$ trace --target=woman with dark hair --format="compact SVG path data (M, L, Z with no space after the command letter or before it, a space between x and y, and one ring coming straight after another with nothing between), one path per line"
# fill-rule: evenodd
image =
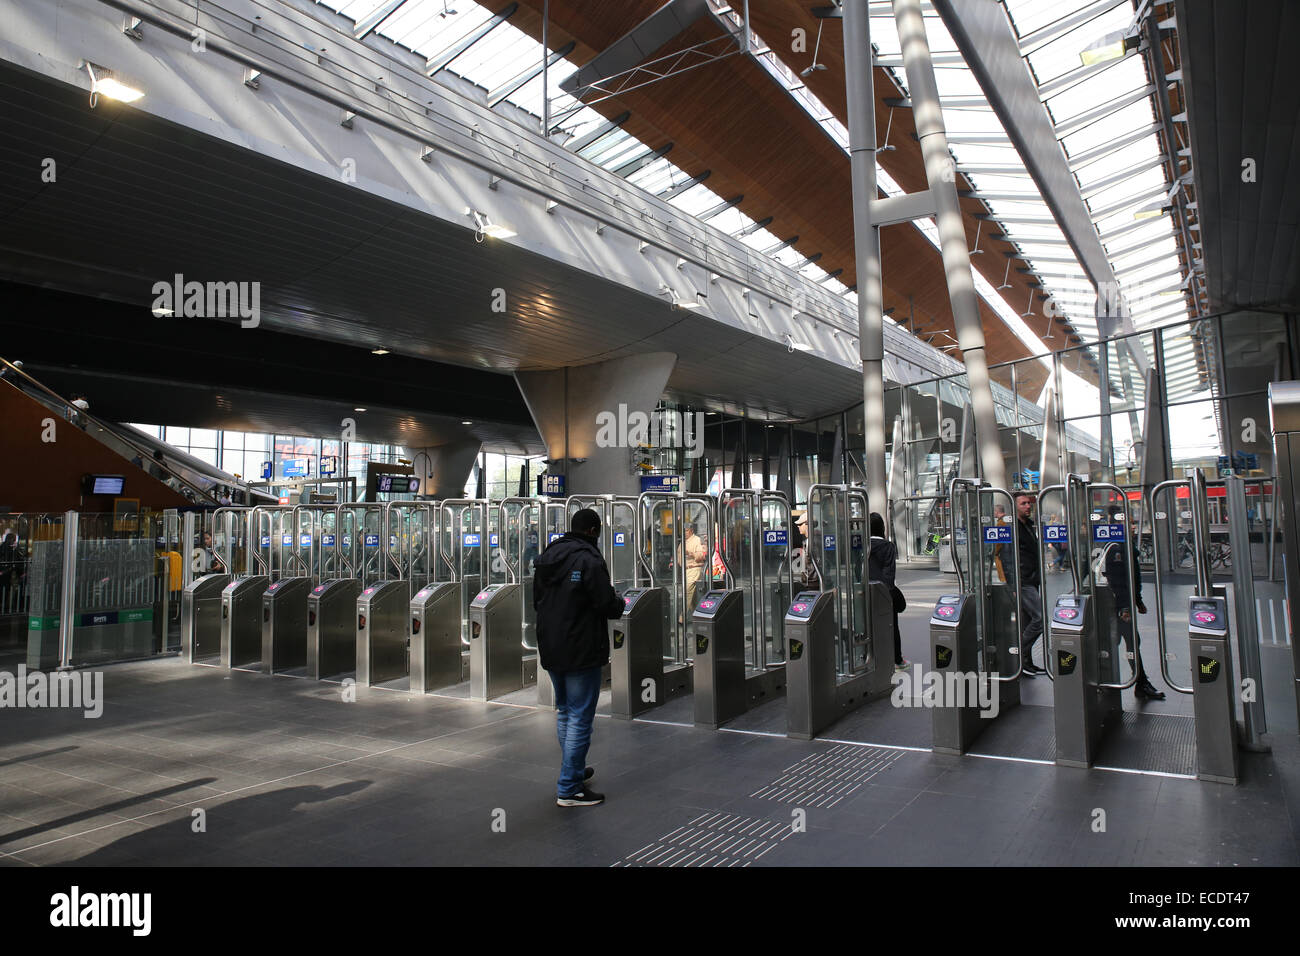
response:
M886 539L884 521L880 515L873 512L870 516L870 526L871 536L869 556L868 577L870 581L881 581L888 587L892 599L895 663L895 670L905 670L911 663L903 658L901 648L901 634L898 621L898 613L906 607L904 596L896 585L896 567L897 549L895 544Z

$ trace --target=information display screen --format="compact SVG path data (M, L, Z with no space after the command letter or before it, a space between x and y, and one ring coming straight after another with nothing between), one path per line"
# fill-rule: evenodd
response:
M85 480L85 493L97 495L122 495L124 484L124 476L119 475L95 474L87 476Z

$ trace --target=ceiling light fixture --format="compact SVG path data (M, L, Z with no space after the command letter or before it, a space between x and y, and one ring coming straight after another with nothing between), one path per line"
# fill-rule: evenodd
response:
M515 231L506 226L492 222L488 216L470 207L465 207L465 214L473 218L476 228L475 241L481 243L488 236L500 239L508 238L517 235Z
M144 96L143 91L122 81L115 72L90 61L82 60L82 68L87 69L91 82L90 106L95 109L100 94L112 99L126 103L134 102Z
M380 356L389 354L391 351L384 348L378 348L370 350L372 355Z
M1079 55L1082 66L1090 66L1124 57L1128 52L1138 49L1141 36L1134 30L1124 30L1106 34L1083 49Z
M463 425L468 426L473 424L473 422L469 420L465 420L461 421L462 426Z
M354 407L354 412L363 412L367 411L367 408L363 407Z

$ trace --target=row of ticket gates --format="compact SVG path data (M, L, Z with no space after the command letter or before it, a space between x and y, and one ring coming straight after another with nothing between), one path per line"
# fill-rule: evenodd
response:
M552 706L552 683L540 673L532 625L531 578L479 587L477 579L435 582L417 588L407 579L363 584L361 579L212 574L196 579L182 595L182 649L189 662L391 687L419 694L443 691L483 702L536 687L536 704ZM893 603L884 584L860 580L860 573L845 583L860 594L842 602L834 589L797 592L783 614L783 662L760 668L747 663L746 589L709 589L686 616L687 660L670 656L668 588L635 586L623 590L624 613L610 625L611 656L607 672L613 717L632 719L685 694L692 694L695 725L715 729L760 704L784 696L788 736L810 740L852 710L890 696L894 688ZM944 689L930 708L934 751L964 754L993 722L986 693L997 693L999 717L1020 703L1020 666L1015 591L975 572L989 565L975 514L1006 491L975 486L970 497L971 533L965 536L958 591L939 598L930 615L929 668ZM1116 674L1123 651L1096 623L1101 619L1092 604L1104 597L1077 579L1075 588L1056 597L1049 618L1048 675L1053 681L1057 763L1085 767L1095 764L1103 736L1119 722L1122 679ZM1225 600L1211 593L1197 593L1188 601L1188 634L1196 678L1189 691L1194 697L1199 777L1235 783L1239 774L1232 659ZM843 654L845 607L866 609L850 638L860 649ZM955 516L962 489L952 490Z

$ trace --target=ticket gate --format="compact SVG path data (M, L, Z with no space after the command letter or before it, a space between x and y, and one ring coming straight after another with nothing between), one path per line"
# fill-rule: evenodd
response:
M492 584L478 592L470 603L470 699L485 701L522 689L530 682L530 676L526 671L524 649L521 638L522 626L522 588L516 584ZM531 681L537 681L536 658L532 658Z
M1094 615L1096 597L1079 594L1063 594L1057 598L1048 623L1051 650L1048 663L1053 679L1056 761L1058 765L1087 768L1093 765L1105 733L1122 721L1121 688L1113 673L1118 657L1118 648L1104 646L1110 633L1099 634Z
M709 591L700 602L691 620L691 635L694 654L694 721L697 726L713 729L743 713L759 702L779 696L785 690L785 668L747 672L745 653L745 624L743 592L737 589Z
M322 581L309 594L307 604L307 677L320 679L352 672L356 665L356 628L357 600L362 588L360 578L349 577Z
M1188 601L1189 635L1193 676L1193 700L1196 724L1198 778L1215 782L1236 784L1240 776L1237 727L1234 693L1235 681L1226 602L1224 598L1192 596Z
M306 577L291 577L272 582L262 595L261 654L263 671L268 673L305 667L307 658L307 640L308 596L312 589L313 579Z
M437 582L422 588L410 602L411 630L409 664L411 693L423 694L435 689L451 686L469 679L469 656L461 639L461 585L456 582Z
M411 598L410 583L407 579L375 583L364 589L356 601L355 669L357 683L362 686L380 684L409 676L408 647L408 627Z
M194 580L186 587L182 595L182 652L185 660L191 663L206 658L219 656L221 649L221 622L222 592L231 580L230 574L209 574Z
M976 624L976 598L963 594L940 595L932 612L930 623L930 667L940 679L945 691L941 706L932 707L933 749L936 753L963 754L989 722L980 716L978 693L968 693L971 674L977 680L981 679L978 656L979 640ZM949 696L947 688L961 689L963 699L958 703L955 694Z
M1224 588L1214 585L1208 551L1211 542L1206 481L1198 468L1188 478L1161 482L1150 490L1149 507L1156 524L1153 539L1157 632L1159 640L1162 678L1172 690L1193 696L1198 779L1234 784L1239 781L1239 745L1261 750L1267 749L1250 741L1250 721L1239 734L1233 652ZM1191 686L1178 685L1169 672L1169 652L1164 615L1164 583L1177 519L1190 519L1195 572L1190 586L1192 593L1186 598ZM1248 640L1240 641L1236 652L1256 687L1260 686L1254 635L1241 635ZM1186 509L1176 513L1162 494L1186 486ZM1249 560L1239 562L1243 573L1249 578ZM1240 603L1242 590L1239 584L1234 592ZM1249 554L1244 547L1238 554Z
M261 618L261 599L271 579L265 575L252 575L230 581L222 592L220 647L221 666L227 669L260 662L262 649Z
M610 639L611 713L615 718L630 719L693 689L692 668L688 665L665 664L663 650L666 638L663 605L666 599L665 589L657 587L632 587L624 592L624 614L609 624Z
M787 736L797 739L811 739L845 714L865 704L890 695L893 685L893 634L892 599L888 587L879 581L872 581L870 603L871 615L867 669L856 673L839 674L837 645L840 639L840 626L836 617L837 595L832 591L804 591L796 595L785 616Z

